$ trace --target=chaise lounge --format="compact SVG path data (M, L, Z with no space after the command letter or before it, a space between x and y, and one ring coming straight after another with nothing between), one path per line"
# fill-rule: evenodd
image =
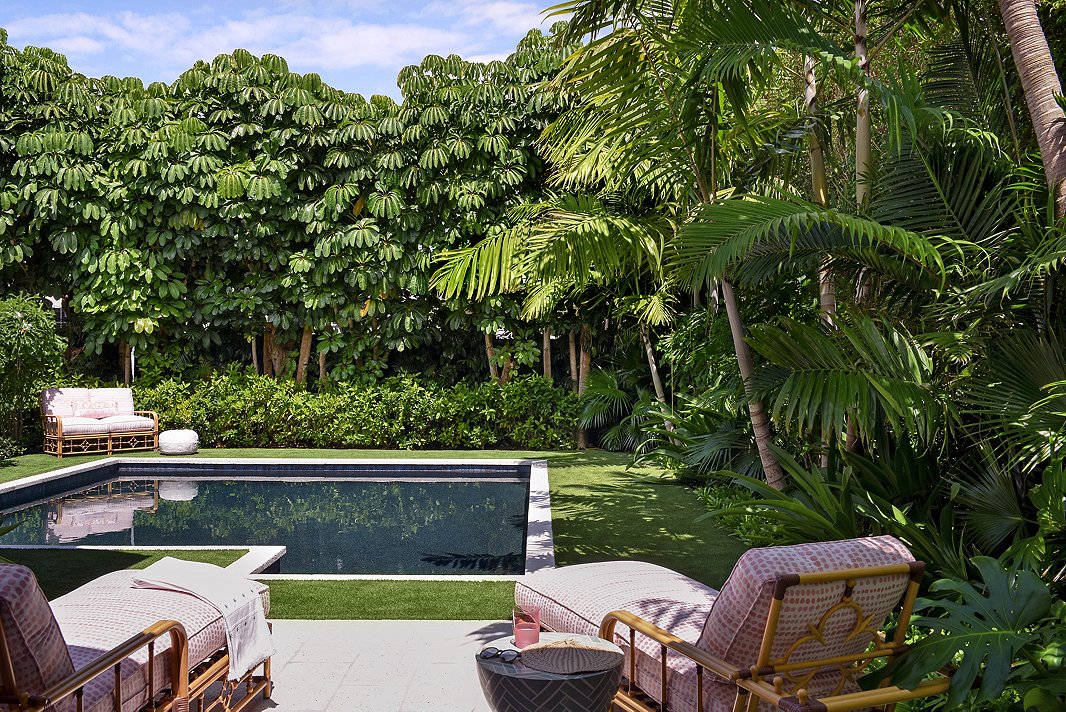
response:
M158 415L153 411L135 411L132 390L128 388L49 388L41 394L41 408L45 440L44 452L62 458L64 454L114 453L119 451L153 450L158 448Z
M134 576L140 572L120 571L105 575L53 601L50 606L29 569L18 565L0 565L0 710L30 712L132 712L149 709L160 712L187 710L189 701L198 701L201 712L217 708L238 712L260 693L267 697L271 694L270 659L235 682L228 680L229 662L225 628L218 610L197 597L174 591L130 587ZM205 699L209 687L221 680L223 689L216 699ZM266 587L257 583L265 607L270 603Z
M843 541L754 549L743 554L720 592L661 566L640 562L603 562L565 567L533 574L518 582L515 596L518 606L540 606L542 625L550 630L597 635L616 643L626 652L626 684L615 697L615 709L644 712L662 708L674 712L785 709L790 712L839 712L866 708L891 709L899 701L944 693L950 680L937 676L912 691L886 685L862 692L856 682L873 659L893 657L905 651L904 637L924 568L895 537L885 536ZM899 610L898 634L888 641L880 630L890 612Z

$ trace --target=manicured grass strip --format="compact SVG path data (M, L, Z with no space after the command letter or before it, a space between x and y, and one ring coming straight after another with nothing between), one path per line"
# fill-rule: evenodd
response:
M309 619L322 620L345 619L381 620L482 620L509 619L514 601L514 583L509 581L453 582L406 580L402 581L326 581L272 580L267 582L270 588L271 604L270 619Z
M0 556L12 562L25 565L34 572L43 591L49 599L58 597L102 575L123 569L141 569L166 556L192 561L211 563L220 566L227 566L246 554L248 550L181 550L177 551L43 549L0 549Z

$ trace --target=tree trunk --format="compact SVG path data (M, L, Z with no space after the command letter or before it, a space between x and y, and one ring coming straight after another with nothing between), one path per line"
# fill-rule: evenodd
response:
M575 331L572 327L568 336L571 385L572 390L576 393L579 388L579 368L577 347Z
M295 379L297 384L301 385L306 383L307 369L309 362L312 342L313 330L311 324L305 324L302 335Z
M856 158L856 206L861 213L867 208L869 200L871 173L871 155L872 151L870 105L869 94L865 86L860 86L857 98L855 158ZM855 55L865 76L869 76L869 60L867 52L867 0L855 0Z
M735 294L730 281L722 278L721 283L723 297L740 372L748 399L748 408L757 447L767 483L778 489L784 489L787 483L779 462L769 448L772 438L769 421L762 402L755 399L752 380L754 373L754 366L750 348L745 339L744 327Z
M1048 186L1055 198L1055 215L1059 220L1066 216L1066 115L1054 96L1063 92L1045 35L1040 24L1034 0L998 0L999 6L1042 158Z
M817 123L813 121L809 139L809 157L811 173L813 200L823 208L829 208L828 185L822 142ZM832 324L832 316L837 310L836 296L832 273L826 260L819 269L819 294L821 317L828 324ZM804 60L805 94L805 105L808 115L814 119L817 115L817 82L814 58L807 56Z
M327 383L329 378L326 366L326 351L319 351L318 356L319 382L321 386Z
M253 371L258 375L260 371L256 339L254 335L249 338Z
M577 380L577 394L579 398L583 396L587 388L591 363L591 332L588 324L583 323L580 328L580 351ZM578 427L577 436L577 448L582 450L588 447L586 429Z
M514 360L513 355L508 354L503 367L500 377L500 383L504 384L508 383L512 373L514 365Z
M131 386L132 380L131 347L126 341L120 341L118 345L118 353L120 374L123 384L127 387Z
M264 329L262 350L263 372L263 376L274 376L272 353L273 353L273 342L274 328L273 324L267 323Z
M553 382L552 371L552 357L551 334L551 328L546 328L543 332L542 347L543 375L549 382Z
M499 380L499 375L497 365L494 356L494 337L486 332L484 338L485 351L491 380L495 382Z
M657 399L662 403L666 403L665 392L658 369L656 356L647 325L643 323L639 325L639 332L645 351L651 375L652 382Z

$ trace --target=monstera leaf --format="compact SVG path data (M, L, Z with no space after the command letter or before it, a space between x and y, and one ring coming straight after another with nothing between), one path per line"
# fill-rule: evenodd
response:
M931 632L910 648L891 671L894 684L912 689L925 675L954 663L958 666L952 678L948 700L949 706L961 704L981 674L977 700L997 699L1007 685L1013 665L1023 649L1039 642L1042 636L1036 627L1051 611L1052 596L1039 577L1029 570L1007 570L995 559L988 557L974 557L973 562L980 572L985 585L979 588L972 583L947 579L938 581L930 587L930 592L946 594L946 598L921 602L926 613L941 612L939 618L928 615L913 620L914 625Z

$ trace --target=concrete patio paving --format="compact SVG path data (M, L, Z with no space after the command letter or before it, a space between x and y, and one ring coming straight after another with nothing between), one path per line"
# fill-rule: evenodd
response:
M479 684L474 656L483 644L511 632L509 621L318 621L274 620L273 635L276 651L273 668L274 693L270 701L258 701L249 708L254 712L317 712L328 710L359 712L421 712L426 711L489 712Z

